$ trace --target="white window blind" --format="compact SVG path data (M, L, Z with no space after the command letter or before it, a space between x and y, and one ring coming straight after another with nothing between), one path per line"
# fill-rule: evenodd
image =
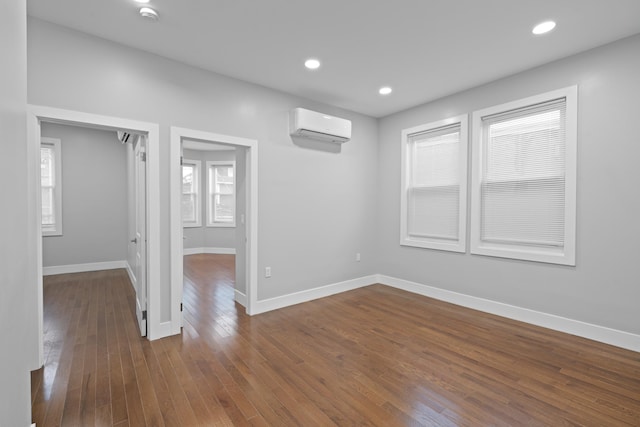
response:
M403 185L403 219L401 244L430 248L465 252L466 168L466 127L466 117L449 124L442 124L453 120L430 124L405 131L405 175L406 181Z
M478 191L473 214L479 216L474 224L480 229L471 231L477 236L477 243L472 245L472 252L547 262L572 263L574 234L568 231L574 227L575 215L575 143L568 142L575 139L575 129L568 129L568 123L576 123L567 117L567 95L507 110L490 109L489 114L480 114L478 118L479 129L474 129L480 136L479 159L474 164L479 181L473 191ZM570 254L565 250L568 242L570 247Z
M182 214L183 226L188 227L197 227L201 226L200 216L200 168L199 161L189 160L184 159L182 167Z
M207 209L208 213L208 226L225 226L230 227L235 225L235 162L227 162L211 161L207 162L208 178L208 205Z
M563 247L564 243L565 158L565 101L564 99L513 112L483 118L484 138L484 162L481 192L482 206L481 240L509 243L515 242L526 245Z

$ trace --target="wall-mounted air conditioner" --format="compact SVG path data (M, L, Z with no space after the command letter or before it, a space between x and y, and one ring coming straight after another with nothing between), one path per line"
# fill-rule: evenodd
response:
M351 121L321 113L301 108L296 108L291 111L290 120L290 134L294 136L310 138L338 143L343 143L350 140L351 136Z

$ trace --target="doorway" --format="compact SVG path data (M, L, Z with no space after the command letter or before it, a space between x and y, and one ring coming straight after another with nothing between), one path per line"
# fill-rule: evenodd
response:
M41 123L53 123L113 131L123 130L130 133L143 135L146 147L146 163L143 174L146 204L144 215L148 254L144 255L147 261L146 269L147 283L145 295L147 302L147 314L148 337L152 339L159 338L160 311L159 280L160 255L159 248L160 235L159 220L160 205L159 200L159 129L157 124L40 106L29 105L28 110L28 186L30 197L28 209L28 220L31 225L28 238L30 253L34 255L35 262L30 282L34 284L32 289L34 300L38 302L35 316L38 332L38 340L33 345L34 360L30 361L33 369L39 369L44 363L43 328L43 279L42 234L42 215L40 195L40 167Z
M238 164L244 172L243 162L236 162L236 156L244 154L244 148L221 144L183 139L181 143L181 160L182 170L181 179L182 191L181 212L183 224L183 281L182 308L183 321L190 315L200 319L200 312L220 309L224 307L227 312L234 309L234 301L239 300L244 307L245 281L243 273L246 269L244 262L243 249L245 245L245 203L237 198L238 188L243 195L245 180L237 180ZM237 251L240 255L236 263ZM236 268L240 273L236 275ZM238 283L236 277L240 278Z
M252 314L257 298L257 166L258 147L256 140L176 127L171 127L170 165L171 195L171 261L172 319L180 319L180 323L173 326L177 329L171 332L179 333L182 322L182 306L184 271L183 261L184 257L182 206L183 193L182 188L182 169L181 162L182 146L184 141L202 144L215 144L233 148L236 152L237 201L242 207L235 217L236 221L236 255L235 259L236 283L235 300L245 307L247 314Z

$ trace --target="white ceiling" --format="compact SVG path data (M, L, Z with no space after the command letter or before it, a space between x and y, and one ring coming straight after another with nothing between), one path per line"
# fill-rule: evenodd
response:
M138 5L132 0L28 0L28 13L32 16L226 75L375 117L380 117L628 36L640 33L640 0L294 0L151 0L150 5L158 11L161 20L155 24L143 21L137 14ZM532 25L548 19L557 21L558 27L546 36L532 36ZM322 67L314 72L305 69L302 62L311 56L322 60ZM376 92L383 85L393 86L394 92L385 98Z

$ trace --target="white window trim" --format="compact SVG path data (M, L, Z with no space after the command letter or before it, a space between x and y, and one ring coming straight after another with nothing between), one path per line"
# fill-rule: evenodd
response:
M402 130L401 137L402 144L401 153L401 204L400 208L401 222L401 230L400 245L464 253L466 252L467 234L466 226L467 222L467 180L468 158L468 118L466 114ZM460 145L459 160L460 171L459 228L459 241L449 241L426 238L418 239L408 234L408 193L411 169L409 166L410 156L408 145L410 135L458 124L460 128Z
M577 85L487 108L473 112L472 119L473 148L472 152L471 215L471 232L470 249L473 254L540 262L575 266L576 224L577 135ZM566 102L566 114L565 133L566 137L565 156L565 211L564 248L535 248L530 246L514 244L510 245L495 243L483 242L480 235L481 225L481 195L483 144L482 118L488 116L564 98Z
M53 227L45 227L41 225L42 236L60 236L63 234L62 227L62 170L61 144L61 140L56 138L41 137L41 145L52 145L54 152L54 161L55 175L54 180L55 184L54 189L55 216L56 220Z
M206 180L207 184L206 197L206 215L207 227L223 227L229 228L236 227L236 221L235 214L232 222L214 222L210 221L211 217L211 187L210 171L212 166L229 166L233 167L234 174L233 195L234 204L235 204L237 195L236 194L236 161L206 161Z
M196 221L182 221L183 227L188 228L202 227L202 209L201 205L202 193L201 188L202 190L201 179L202 181L201 166L202 161L198 160L182 159L182 165L190 165L194 166L195 170L194 174L195 184L195 205ZM181 174L181 180L182 178L182 172Z

